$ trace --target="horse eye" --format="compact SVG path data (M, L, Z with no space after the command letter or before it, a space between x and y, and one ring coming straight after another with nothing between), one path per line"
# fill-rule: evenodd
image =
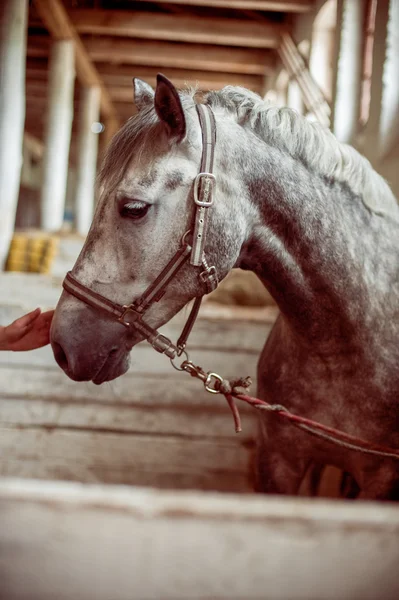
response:
M138 220L144 217L147 213L151 205L145 203L141 201L131 200L121 205L120 211L120 215L123 217L129 218L134 220Z

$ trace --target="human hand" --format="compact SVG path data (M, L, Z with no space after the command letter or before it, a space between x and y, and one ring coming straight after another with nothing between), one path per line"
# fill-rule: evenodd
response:
M21 351L33 350L49 344L49 335L51 323L54 313L54 309L43 313L39 307L33 311L21 317L6 327L0 327L0 350Z

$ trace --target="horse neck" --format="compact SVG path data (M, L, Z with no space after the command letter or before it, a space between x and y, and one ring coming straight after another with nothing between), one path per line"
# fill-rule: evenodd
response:
M281 311L291 325L297 329L323 337L334 329L337 336L357 328L359 316L366 314L369 309L370 291L363 276L363 270L367 247L364 243L364 236L370 235L368 251L372 253L375 240L367 228L367 222L371 217L359 198L355 198L344 184L327 182L320 177L308 171L304 165L281 152L268 146L253 143L248 154L250 158L241 173L251 201L258 207L259 220L253 224L251 234L242 249L237 266L254 271L262 281L276 301Z

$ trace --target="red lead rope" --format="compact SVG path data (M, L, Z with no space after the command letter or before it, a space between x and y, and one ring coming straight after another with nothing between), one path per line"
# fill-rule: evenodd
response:
M399 450L374 444L331 427L319 423L310 419L296 415L287 410L284 406L278 404L272 405L265 401L243 394L235 394L234 393L225 395L227 401L232 411L236 429L236 432L241 431L241 425L239 413L237 407L234 402L234 398L241 400L258 409L274 412L280 417L288 421L295 426L311 434L342 447L352 450L387 458L399 460Z
M171 359L173 367L180 371L184 371L193 377L200 379L203 383L206 390L211 393L224 395L231 410L234 420L236 433L241 431L241 421L238 409L235 403L235 399L243 401L257 409L273 412L280 418L287 421L296 427L303 430L312 435L344 448L372 455L399 460L399 449L381 446L364 440L336 429L319 423L310 419L296 415L280 404L271 404L263 400L247 395L245 391L251 384L251 378L241 378L235 381L230 381L213 372L206 373L203 369L189 360L187 353L185 353L187 357L178 368Z

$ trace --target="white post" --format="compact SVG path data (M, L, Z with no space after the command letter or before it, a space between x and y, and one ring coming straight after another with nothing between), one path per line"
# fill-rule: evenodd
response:
M360 88L362 67L364 8L365 4L362 0L343 0L340 43L336 82L336 88L334 114L333 130L337 138L342 142L348 143L352 141L357 130L359 116L360 96Z
M384 67L383 80L382 100L380 120L380 145L381 157L385 157L399 138L399 0L390 0L389 18L387 27L386 56Z
M295 79L290 79L288 86L287 99L287 105L298 113L302 115L304 112L304 106L301 91L299 85Z
M311 47L309 63L309 67L312 77L320 88L327 100L330 101L332 93L332 70L337 14L337 0L327 0L320 10L314 22L312 34Z
M94 131L93 124L99 121L101 92L100 87L82 87L81 92L79 110L79 122L77 168L76 201L75 205L76 209L76 227L78 232L82 235L86 235L90 227L93 215L95 191L95 181L96 173L99 132Z
M0 173L0 271L7 257L10 242L13 232L18 201L23 152L23 138L25 115L25 76L26 54L27 0L1 0L0 5Z
M41 221L43 229L47 231L58 231L61 227L63 222L70 143L74 104L74 83L75 77L74 54L74 40L62 40L53 42L51 52L49 74L48 99L47 129L46 133L41 200Z

